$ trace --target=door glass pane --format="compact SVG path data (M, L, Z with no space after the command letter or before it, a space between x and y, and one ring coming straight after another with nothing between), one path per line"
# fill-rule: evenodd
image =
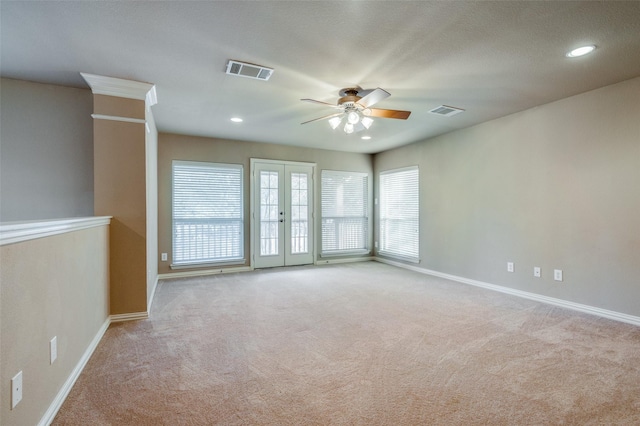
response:
M291 226L291 254L308 253L309 226L308 219L308 194L307 183L308 175L305 173L291 173L291 216L290 220Z
M260 171L260 178L260 255L278 255L278 222L279 218L278 203L278 172L274 171Z

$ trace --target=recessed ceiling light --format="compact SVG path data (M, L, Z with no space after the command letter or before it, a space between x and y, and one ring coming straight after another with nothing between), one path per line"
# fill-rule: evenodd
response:
M238 123L243 122L243 119L238 117L233 117L230 119L233 123L234 122Z
M371 138L371 136L362 136L361 139L364 140L370 140Z
M588 45L586 46L579 47L577 48L572 50L567 53L566 52L566 57L572 58L582 56L587 54L590 53L596 49L596 45Z

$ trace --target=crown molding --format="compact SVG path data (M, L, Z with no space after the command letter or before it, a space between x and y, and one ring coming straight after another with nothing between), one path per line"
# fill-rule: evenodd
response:
M148 83L90 74L80 73L91 89L93 94L112 96L145 101L147 105L151 106L157 104L157 98L155 90L155 85Z

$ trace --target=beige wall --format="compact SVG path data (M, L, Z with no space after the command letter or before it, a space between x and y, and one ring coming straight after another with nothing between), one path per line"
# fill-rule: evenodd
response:
M244 165L245 217L245 258L249 265L250 235L249 208L250 208L249 189L250 159L254 158L317 163L317 173L315 181L316 197L320 196L320 171L324 169L355 171L372 173L371 155L340 152L261 143L234 141L160 133L158 153L158 193L159 213L158 217L159 259L162 252L168 253L168 262L159 262L159 273L171 273L170 266L172 249L171 230L171 160L184 160L240 164ZM320 213L316 210L316 253L320 253Z
M635 79L589 92L429 140L376 155L374 159L375 172L417 164L420 170L420 262L419 267L632 315L640 317L640 79ZM553 281L553 269L563 269L564 282ZM533 266L542 267L542 278L533 278ZM515 261L515 273L507 273L505 264Z
M110 116L131 118L136 119L145 119L146 117L145 101L143 100L125 98L114 96L109 96L96 94L94 97L94 113Z
M0 400L0 425L34 425L39 422L91 343L109 318L108 270L108 226L101 226L59 235L0 246L0 310L2 318L0 329L0 384ZM11 411L10 380L18 371L23 371L23 400ZM49 362L49 341L57 335L58 358L52 366Z
M111 314L139 313L147 311L147 262L146 239L147 226L146 193L146 130L144 124L100 119L94 119L94 210L96 215L113 216L110 234L110 265L111 283L110 288ZM112 109L104 110L104 99L108 96L94 95L96 114L106 113L112 115L123 116ZM144 116L144 101L120 99L119 104L124 103L130 105L125 110L138 109L138 115ZM110 106L114 103L110 101L106 104Z
M2 78L0 82L1 98L0 113L0 222L88 216L93 215L93 165L92 122L91 118L92 104L91 92L88 90Z

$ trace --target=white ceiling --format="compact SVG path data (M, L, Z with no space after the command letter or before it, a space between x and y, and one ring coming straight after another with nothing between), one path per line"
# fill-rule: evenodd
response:
M388 1L235 1L141 2L110 1L0 1L0 74L4 77L87 88L79 72L155 83L159 102L153 109L159 131L359 152L377 152L476 124L640 75L640 2L522 1L503 2L431 1L402 2ZM369 90L381 86L392 94L375 107L413 111L408 120L378 119L367 133L372 140L361 140L362 133L347 135L340 130L332 131L325 120L303 125L299 124L330 113L330 108L299 101L306 97L335 104L339 89L357 85ZM224 71L229 58L276 69L268 82L227 75ZM564 52L583 44L596 44L598 49L587 57L567 59ZM442 104L463 108L466 112L448 118L428 114L429 110ZM236 125L228 118L241 115L245 122Z

